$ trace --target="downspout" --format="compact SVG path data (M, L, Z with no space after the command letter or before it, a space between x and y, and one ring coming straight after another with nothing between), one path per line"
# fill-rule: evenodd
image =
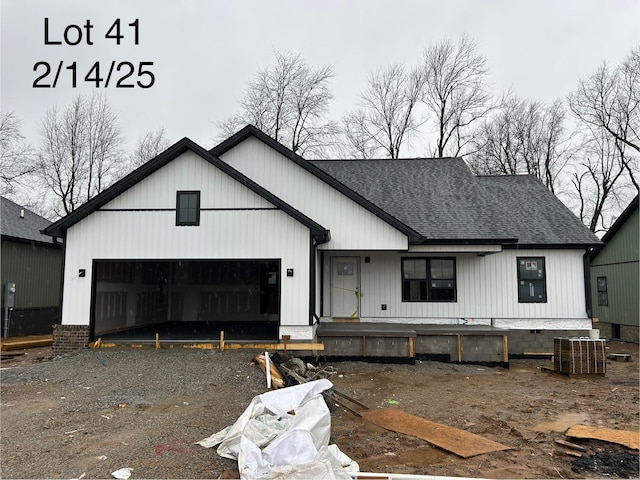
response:
M61 268L60 277L59 306L59 324L62 325L62 317L63 307L65 279L66 257L67 233L66 228L63 232L62 242ZM56 238L54 237L54 243Z
M315 300L316 296L315 279L316 266L315 255L315 243L312 232L310 235L310 252L309 259L310 257L309 280L309 325L312 326L314 325L315 310Z
M585 298L586 312L588 317L592 319L592 301L591 282L590 269L591 259L591 255L595 249L587 249L583 257L584 282L585 286Z
M324 316L324 261L325 253L324 255L325 250L320 250L320 289L319 287L320 295L320 317Z

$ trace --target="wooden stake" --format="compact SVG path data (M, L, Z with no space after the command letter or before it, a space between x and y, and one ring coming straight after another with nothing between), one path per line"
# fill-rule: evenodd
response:
M507 335L503 335L503 361L504 363L508 363L509 361L508 348L508 339Z
M156 349L157 351L160 347L159 334L160 333L156 332L156 339L155 341Z
M415 352L414 339L413 337L409 337L409 356L410 358L414 358L415 356Z
M224 341L224 331L221 330L220 333L220 351L224 351L225 344Z
M458 362L461 363L462 359L462 354L461 335L459 334L457 334L457 348L458 358Z

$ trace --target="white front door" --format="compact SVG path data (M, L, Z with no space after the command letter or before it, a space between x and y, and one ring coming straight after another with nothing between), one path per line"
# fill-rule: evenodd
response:
M359 257L332 257L332 286L331 309L333 318L359 318L360 299L359 264Z

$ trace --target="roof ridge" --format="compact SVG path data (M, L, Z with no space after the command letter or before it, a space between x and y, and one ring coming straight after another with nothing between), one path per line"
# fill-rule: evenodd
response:
M404 157L402 158L369 158L365 159L353 158L339 158L317 159L306 159L307 161L312 162L318 162L322 161L331 162L388 162L413 161L425 161L452 160L458 160L465 161L460 157Z

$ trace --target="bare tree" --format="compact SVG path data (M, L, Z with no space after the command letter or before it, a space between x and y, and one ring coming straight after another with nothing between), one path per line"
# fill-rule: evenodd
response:
M487 114L491 108L491 99L484 80L487 71L485 57L478 53L476 43L464 36L455 45L447 40L429 47L424 52L424 63L425 85L423 100L429 111L434 115L437 139L434 155L438 157L463 155L470 139L467 132L473 123Z
M568 96L568 104L585 139L586 151L585 159L578 162L571 178L580 218L594 233L606 230L617 213L628 203L629 199L638 194L640 169L638 158L640 151L640 95L638 86L640 82L640 47L635 47L619 65L612 67L604 63L588 78L580 80L575 91Z
M602 128L594 128L583 150L586 154L584 158L575 165L571 177L571 181L577 201L577 209L579 218L595 233L603 232L608 229L616 212L626 205L628 196L627 192L631 186L629 182L625 182L626 169L619 156L624 154L625 145L615 139Z
M276 63L257 73L246 89L240 102L241 112L217 124L222 132L221 137L225 138L234 133L245 124L252 124L292 150L301 155L316 155L333 142L338 130L336 123L327 120L329 104L333 97L329 87L329 83L334 74L331 66L312 68L299 54L276 52L275 57Z
M154 131L150 131L146 133L138 139L131 161L132 168L135 168L145 163L155 157L166 149L171 145L171 141L165 137L165 127Z
M397 63L369 75L367 87L361 94L361 107L345 116L343 120L343 131L355 157L368 158L382 151L384 156L390 158L399 158L402 145L418 127L420 122L416 120L416 107L421 97L425 77L420 69L415 68L407 72L403 66Z
M121 139L116 115L112 110L104 96L95 94L90 97L77 96L65 110L61 112L55 107L49 110L41 124L41 131L43 142L38 157L38 175L48 189L55 197L54 211L56 215L68 214L101 191L124 172L125 166L121 162Z
M586 79L581 79L577 88L568 98L569 108L579 121L594 128L600 128L617 141L635 151L634 156L627 154L619 158L633 185L639 191L637 158L640 150L640 45L632 50L620 65L611 68L604 62L595 73Z
M562 102L557 101L548 106L538 102L533 102L509 96L492 117L485 120L475 133L473 143L475 153L469 156L469 166L475 174L530 174L539 178L552 193L556 192L558 178L571 157L573 148L570 142L571 138L567 133L564 125L565 113Z
M9 195L14 193L18 185L30 174L35 170L33 153L33 149L26 141L24 137L21 133L21 121L11 112L6 113L2 113L0 117L0 181L1 179L0 192L3 195Z

